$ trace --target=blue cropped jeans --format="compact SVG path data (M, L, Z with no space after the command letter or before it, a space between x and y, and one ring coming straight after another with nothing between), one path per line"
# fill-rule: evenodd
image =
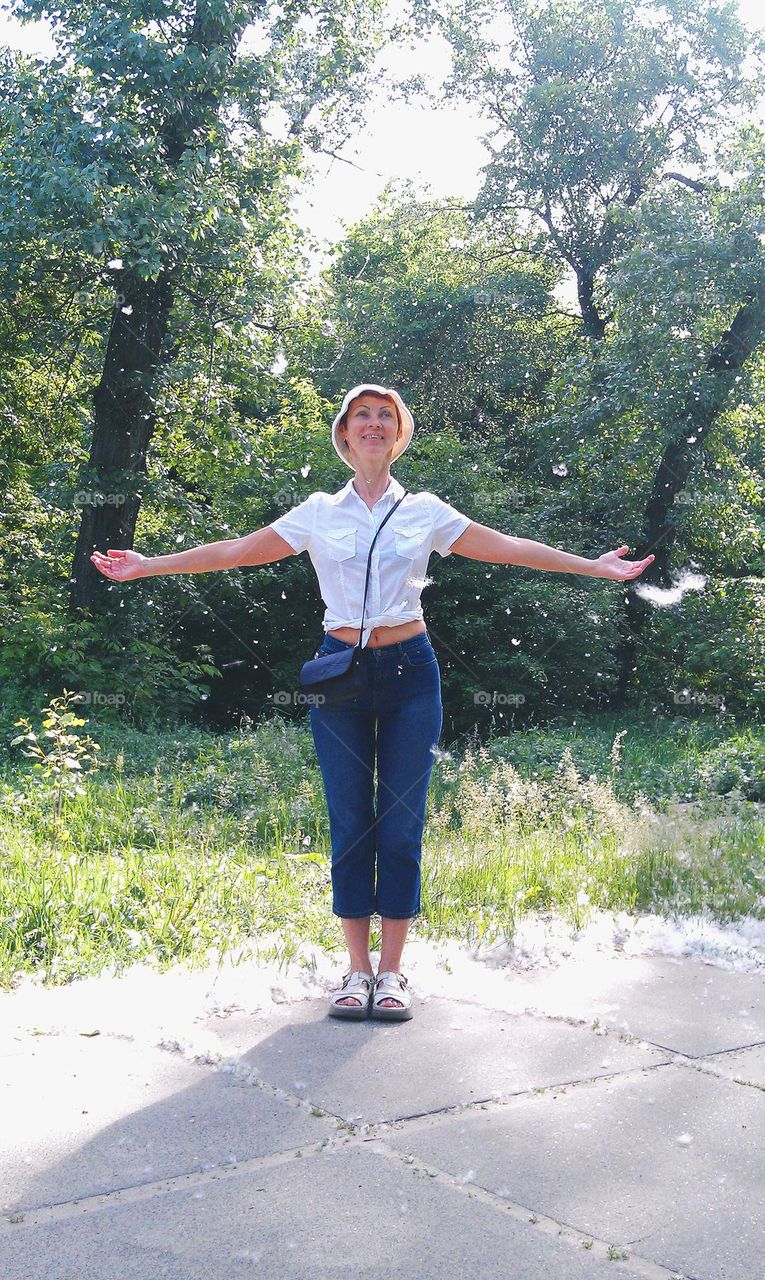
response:
M310 705L310 722L324 784L329 819L332 850L333 913L343 918L364 918L374 914L393 919L407 919L420 913L421 856L427 792L443 721L440 668L427 631L403 641L361 650L366 689L361 695L335 706ZM316 656L352 646L327 634ZM374 786L375 764L377 768L377 793Z

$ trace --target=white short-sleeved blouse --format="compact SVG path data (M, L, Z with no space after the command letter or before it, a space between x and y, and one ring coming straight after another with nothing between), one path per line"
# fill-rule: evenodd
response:
M390 509L406 490L393 476L386 490L370 510L356 490L352 479L335 495L318 491L269 525L297 552L307 551L318 577L322 599L326 606L323 622L324 632L347 626L358 627L361 619L367 560L373 536ZM423 618L420 596L425 582L428 561L433 548L443 557L449 555L451 546L473 521L430 492L409 493L382 530L373 549L361 644L365 647L374 626L391 626Z

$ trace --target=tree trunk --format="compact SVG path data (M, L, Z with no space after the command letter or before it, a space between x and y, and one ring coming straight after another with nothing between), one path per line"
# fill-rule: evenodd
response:
M94 549L132 547L140 500L134 479L146 472L147 451L155 426L155 382L172 308L172 280L162 271L157 280L143 280L128 269L114 274L119 301L114 310L102 377L93 395L95 409L90 468L98 486L85 503L74 558L69 606L71 612L91 607L109 585L88 559ZM245 21L241 14L206 0L198 0L187 44L202 59L222 49L226 56L208 69L206 83L196 96L187 97L164 122L161 135L164 158L171 168L179 163L188 147L199 143L217 115L224 86Z
M582 318L584 331L590 337L601 340L605 334L606 320L598 313L594 300L594 274L579 266L575 267L577 283L577 292Z
M718 416L725 406L736 377L765 336L765 282L761 282L738 311L729 329L724 332L708 358L704 372L688 394L685 411L676 424L663 452L644 514L643 537L631 558L638 560L652 553L657 557L637 581L670 587L669 571L676 530L676 498L683 490L691 473L693 464ZM612 706L620 709L626 703L630 681L635 670L640 637L649 608L630 585L625 595L625 608L620 622L617 649L619 674Z
M156 371L161 358L172 302L170 280L162 273L157 281L144 280L128 270L117 275L118 301L114 309L101 381L93 392L94 424L88 471L97 479L97 490L87 490L74 558L70 597L70 611L91 608L98 582L106 582L90 560L92 551L132 546L141 495L136 491L135 477L146 473L147 451L156 423L154 391Z

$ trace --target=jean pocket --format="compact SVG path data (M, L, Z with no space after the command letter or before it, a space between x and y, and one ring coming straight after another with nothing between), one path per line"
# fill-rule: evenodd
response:
M418 668L428 666L437 663L437 656L430 642L426 642L416 646L409 650L404 650L407 665L414 668Z

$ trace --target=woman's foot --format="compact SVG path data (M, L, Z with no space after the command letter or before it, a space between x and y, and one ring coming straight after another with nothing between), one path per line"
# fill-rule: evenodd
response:
M365 1018L368 1014L374 990L375 981L373 973L356 970L345 975L340 989L331 996L329 1011L330 1015L355 1019Z
M370 1012L371 1016L387 1020L406 1020L412 1017L412 1002L407 979L397 971L385 971L377 974Z

